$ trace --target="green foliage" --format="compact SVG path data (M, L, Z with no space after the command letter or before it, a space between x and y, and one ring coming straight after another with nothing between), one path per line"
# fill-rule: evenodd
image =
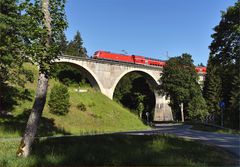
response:
M19 72L19 68L21 67L22 63L22 58L20 55L20 48L21 50L23 44L21 40L21 29L20 31L21 23L21 19L18 7L15 0L1 0L0 3L0 56L0 84L2 84L6 81L15 81L17 77Z
M196 96L192 98L188 105L188 107L189 117L194 120L204 120L204 119L208 114L207 106L205 100L202 96Z
M217 110L218 114L220 111L218 107L217 108L217 104L222 100L226 103L225 112L225 125L230 127L239 128L239 104L232 101L232 99L240 100L237 97L240 91L236 86L236 81L240 72L239 70L240 62L240 47L239 43L240 39L240 26L239 22L240 10L240 3L238 0L235 5L228 8L226 12L222 12L222 17L220 23L214 29L214 34L212 34L213 41L209 47L211 52L209 59L207 74L208 73L204 87L204 96L206 100L210 110Z
M240 47L239 43L240 37L240 26L239 22L240 8L240 1L236 2L234 6L229 7L226 12L222 12L222 18L219 24L214 29L215 33L213 34L212 35L213 40L210 46L211 54L213 54L213 57L215 64L219 64L223 66L226 66L231 65L239 61L240 57L239 55L240 51Z
M125 96L131 93L131 90L133 86L132 84L133 80L135 80L137 75L131 74L127 75L129 76L125 76L121 79L116 87L115 91L114 92L114 100L119 102L124 103ZM128 104L127 106L129 106Z
M202 96L200 86L197 82L198 78L198 76L195 70L195 66L193 64L193 60L191 59L191 55L187 54L182 54L181 56L177 57L171 58L166 62L166 66L164 66L163 71L161 78L161 86L160 93L165 94L170 97L170 105L173 111L174 111L175 117L177 119L181 119L179 118L180 106L182 102L184 105L184 111L186 115L189 112L187 107L189 102L194 98L198 98L198 99ZM200 110L196 110L193 112L200 112ZM195 115L200 115L196 113L195 113Z
M60 36L60 46L62 54L65 54L66 51L68 46L68 43L65 33L61 33Z
M136 111L137 111L140 118L142 118L142 114L144 110L144 101L145 95L142 94L138 92L134 93L137 103L136 104Z
M87 52L86 48L83 47L82 44L83 46L83 41L82 39L79 31L78 30L75 36L73 41L70 41L67 47L65 54L72 56L85 57L87 57Z
M84 103L83 104L82 102L78 104L77 107L80 111L86 111L87 109Z
M145 77L144 74L140 73L133 72L123 77L119 82L114 92L114 100L121 103L122 104L140 117L144 120L147 120L145 112L152 113L155 105L155 96L152 90L147 82ZM151 119L152 119L152 115L151 113L150 118Z
M71 65L72 64L66 64L56 63L55 65L54 63L51 73L52 77L56 78L58 80L65 85L76 85L85 86L90 84L88 80L84 77L84 74L82 70L81 72L81 69Z
M23 29L24 25L22 23L23 19L20 14L20 9L18 5L16 0L1 0L0 3L0 114L3 114L3 110L6 102L5 100L8 92L3 91L10 88L9 83L13 84L17 84L23 87L27 81L33 81L33 74L29 71L23 68L22 64L25 59L21 52L24 45L23 40Z
M218 72L217 67L214 67L212 64L211 59L209 59L207 69L207 73L205 79L203 90L203 95L206 101L208 108L208 110L210 114L215 116L215 118L218 118L220 115L220 110L219 103L221 100L221 80L220 75Z
M24 26L24 34L23 32L24 46L23 53L34 63L39 65L39 70L43 73L48 73L51 67L52 61L60 55L61 51L61 43L63 34L65 29L67 25L64 8L65 8L65 0L54 0L50 1L49 7L49 11L51 16L51 34L45 25L44 20L44 15L42 11L41 4L41 0L36 0L33 2L27 0L21 4L22 11L22 19L23 17L22 23Z
M62 115L66 115L64 114L68 113L70 105L69 99L70 97L68 92L68 88L65 86L61 84L57 84L59 85L54 85L52 89L51 88L50 98L48 102L49 108L51 113Z
M239 125L240 119L239 121L240 117L240 73L236 74L233 80L232 89L230 93L230 106L228 111L229 115L229 121L231 122L230 126L236 128L236 129L240 129L240 123Z
M63 64L59 63L61 64L54 64L51 72L52 76L57 79L61 82L66 85L77 84L79 84L83 78L81 74L80 70L74 67L69 64Z

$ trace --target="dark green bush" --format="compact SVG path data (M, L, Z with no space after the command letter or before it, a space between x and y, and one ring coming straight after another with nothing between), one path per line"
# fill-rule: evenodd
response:
M81 102L81 103L78 104L77 107L80 111L86 111L87 110L85 104Z
M65 115L67 113L70 106L69 99L70 98L69 94L68 89L65 85L61 84L57 84L56 86L55 84L51 90L50 97L50 101L49 99L48 103L50 110L51 113L61 115Z

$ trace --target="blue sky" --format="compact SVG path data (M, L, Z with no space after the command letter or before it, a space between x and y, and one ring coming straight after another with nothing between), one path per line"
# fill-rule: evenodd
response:
M184 53L190 53L196 65L200 63L207 64L209 53L208 47L212 40L211 36L213 29L219 22L221 18L221 11L226 11L227 7L232 6L238 0L67 0L66 9L66 13L69 25L66 34L68 40L72 40L78 29L80 31L84 44L90 56L97 50L104 50L116 53L123 53L122 50L128 51L126 53L167 60L170 57L178 56Z

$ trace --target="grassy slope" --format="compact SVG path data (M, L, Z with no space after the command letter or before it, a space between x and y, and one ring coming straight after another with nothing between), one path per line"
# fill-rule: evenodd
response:
M42 136L60 134L74 134L78 135L84 133L106 132L121 131L147 129L148 127L143 124L135 115L115 102L110 100L99 92L97 92L90 88L87 88L89 92L83 93L75 92L75 88L69 88L71 106L69 112L66 116L58 116L50 113L47 103L46 103L43 114L43 118L41 124L40 131L39 135ZM0 118L0 137L5 137L20 136L24 129L29 113L29 109L31 109L34 97L37 81L37 68L29 64L25 64L26 68L31 69L34 73L35 78L34 83L27 83L25 87L30 91L30 100L17 100L18 104L12 109L13 117L5 118ZM77 109L77 105L81 102L86 106L87 110L83 111ZM52 79L51 79L49 83L49 90L48 94L50 93L52 86L58 82ZM47 99L50 97L48 95ZM27 112L22 112L25 110Z

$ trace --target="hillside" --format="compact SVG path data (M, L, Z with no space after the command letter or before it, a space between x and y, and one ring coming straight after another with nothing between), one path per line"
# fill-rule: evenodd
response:
M129 111L117 103L109 99L105 96L89 87L81 88L88 91L80 93L73 87L69 87L70 98L70 102L71 106L68 114L64 116L55 115L49 112L49 109L47 103L46 104L43 112L43 116L41 121L41 125L39 131L39 136L57 135L66 134L71 134L76 135L92 133L111 132L119 131L138 130L147 129L148 127L144 125L140 119ZM26 64L24 66L34 72L34 82L25 84L25 89L13 87L15 91L15 95L13 96L13 100L15 103L10 110L11 116L0 118L0 137L6 137L21 136L26 125L27 120L29 113L33 103L37 80L37 69L34 65ZM51 78L49 85L47 100L48 101L49 94L53 85L59 82ZM81 105L86 106L86 111L83 111L76 106Z

